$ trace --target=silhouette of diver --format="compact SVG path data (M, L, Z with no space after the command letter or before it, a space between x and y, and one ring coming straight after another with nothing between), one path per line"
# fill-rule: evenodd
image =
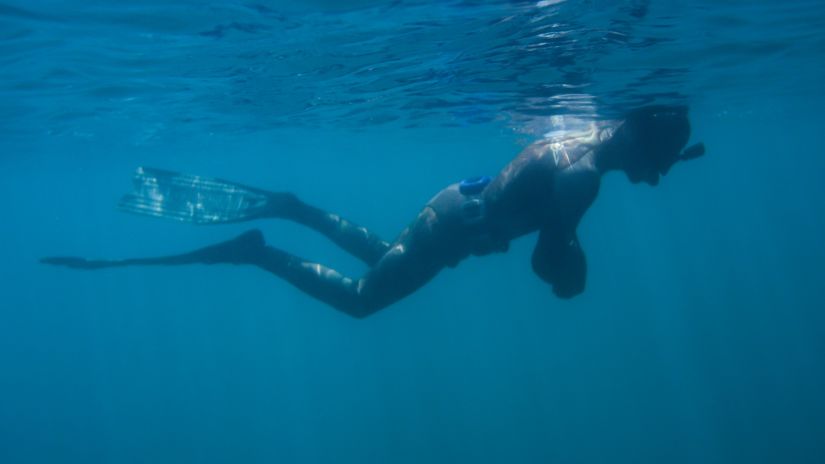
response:
M40 262L87 270L136 265L233 264L255 265L276 275L306 293L351 316L362 319L416 291L445 267L453 267L470 255L478 256L507 251L510 240L538 230L538 241L531 258L533 271L552 287L557 297L570 298L584 291L587 264L576 234L577 224L598 193L601 175L612 170L623 170L632 183L644 182L655 186L677 161L696 158L705 153L701 142L683 151L690 134L687 106L648 106L630 112L620 121L591 123L586 130L536 142L519 153L495 178L476 177L446 187L427 203L412 223L390 244L361 226L307 204L290 193L276 193L221 180L151 169L139 168L135 180L136 192L124 197L119 206L129 212L202 224L230 223L265 218L289 219L319 232L371 267L362 278L351 278L321 264L309 262L266 244L260 230L250 230L231 240L186 253L171 256L117 260L91 260L75 257L48 257Z

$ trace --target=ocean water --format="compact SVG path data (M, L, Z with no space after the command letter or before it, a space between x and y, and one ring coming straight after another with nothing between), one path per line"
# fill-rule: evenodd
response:
M825 3L814 1L383 1L105 1L2 0L0 11L0 279L0 462L7 463L456 463L825 463L825 210L823 117L825 70ZM292 191L308 202L340 213L391 239L445 185L468 176L497 173L518 151L571 118L612 118L633 107L656 103L689 104L694 140L706 143L707 157L678 165L656 188L629 184L621 174L609 174L578 232L590 267L586 293L561 301L529 269L534 235L513 242L509 253L467 260L441 274L422 290L365 320L352 320L258 269L225 265L79 272L39 265L41 256L133 257L172 253L210 244L257 226L275 246L358 276L364 267L313 232L281 221L201 227L119 213L115 207L136 166L150 166L230 179L268 189Z

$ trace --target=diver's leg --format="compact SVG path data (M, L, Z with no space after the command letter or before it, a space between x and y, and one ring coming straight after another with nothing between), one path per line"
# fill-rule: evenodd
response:
M354 279L343 275L335 270L317 263L309 262L278 249L269 246L251 263L282 278L305 293L355 318L364 318L412 293L433 278L443 267L438 260L430 260L425 256L416 255L415 250L397 243L366 275L359 279Z
M323 265L306 261L267 245L252 263L282 278L306 293L353 317L364 318L412 293L430 280L444 267L443 248L432 228L435 221L434 211L426 207L414 223L406 229L370 271L360 279L353 279Z
M435 213L429 208L425 208L411 226L407 228L367 273L360 280L345 276L335 270L317 263L307 261L270 246L264 246L259 252L243 255L253 257L249 263L275 274L309 295L353 317L364 318L412 293L434 277L444 267L443 244L433 228L436 221Z
M336 214L330 213L305 203L292 194L274 194L283 195L277 203L278 207L272 210L272 216L293 221L313 229L322 234L346 251L370 266L374 266L389 250L390 244L365 228L347 220Z
M443 267L443 245L432 229L436 217L430 208L425 208L414 223L396 241L365 276L359 279L349 278L330 268L316 263L309 262L273 247L267 246L260 231L251 230L233 239L187 253L162 257L115 260L90 260L74 257L54 257L41 259L43 263L79 269L98 269L128 266L151 265L217 264L222 263L255 265L280 277L309 295L316 298L353 317L363 318L395 302L417 290L437 274Z
M257 230L251 230L233 239L187 253L162 257L113 260L91 260L75 257L58 257L42 258L41 263L70 267L76 269L93 270L117 267L155 265L218 264L242 264L255 265L280 277L307 294L355 318L364 318L411 293L432 278L442 268L424 256L416 253L417 248L403 242L397 242L365 276L359 279L349 278L330 268L316 263L309 262L271 246L266 246L262 234Z

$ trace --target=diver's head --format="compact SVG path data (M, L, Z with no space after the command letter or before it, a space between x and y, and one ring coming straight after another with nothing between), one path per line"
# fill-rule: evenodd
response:
M630 181L634 183L645 182L651 185L657 185L661 175L666 175L670 169L677 161L695 158L704 153L704 147L699 143L682 152L690 137L690 126L687 115L688 111L687 106L654 105L637 109L630 112L617 132L616 137L621 152L620 169L626 173Z

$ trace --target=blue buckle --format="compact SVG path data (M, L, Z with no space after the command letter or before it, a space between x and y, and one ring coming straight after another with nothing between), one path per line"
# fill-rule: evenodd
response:
M462 180L459 184L459 190L461 194L468 195L476 195L482 192L487 185L491 182L492 178L489 176L479 176Z

